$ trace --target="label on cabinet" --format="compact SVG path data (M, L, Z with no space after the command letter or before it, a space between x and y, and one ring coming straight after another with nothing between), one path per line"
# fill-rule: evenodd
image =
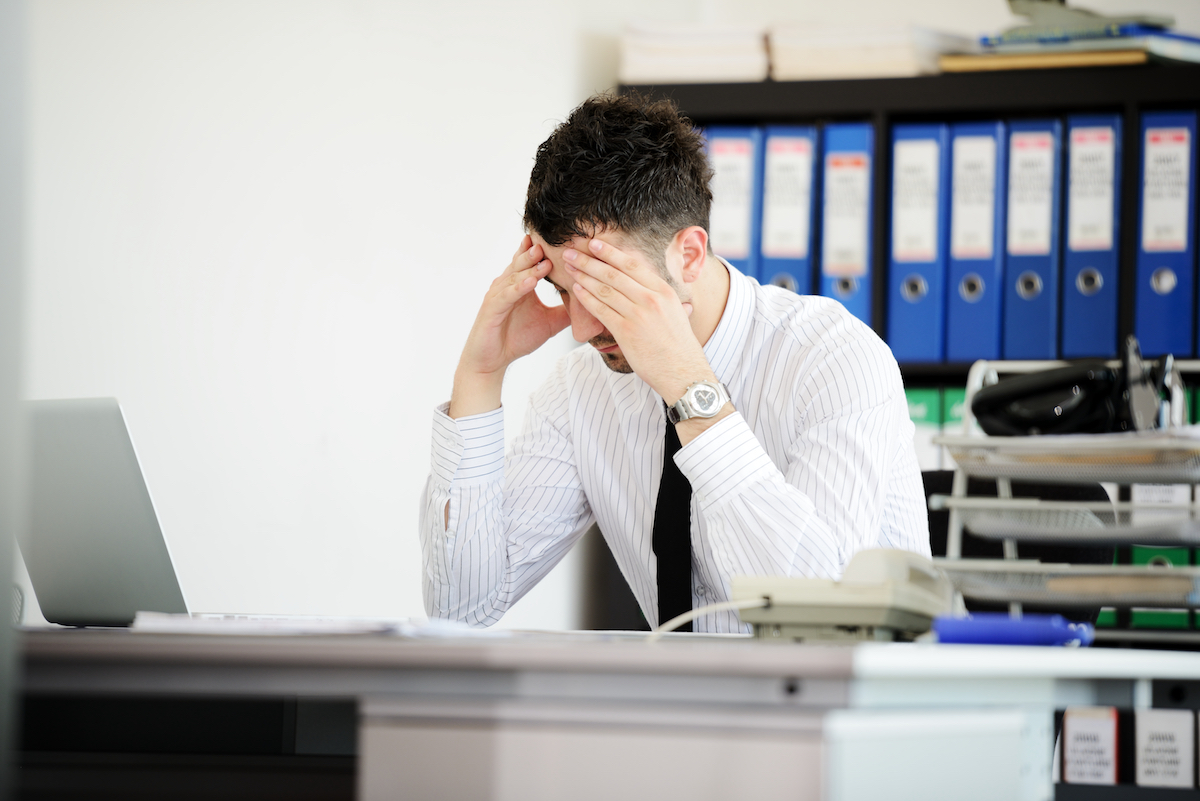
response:
M762 254L770 258L807 258L810 226L813 165L812 142L806 137L771 136L765 156Z
M932 139L897 141L894 148L893 189L892 211L893 215L893 259L899 262L931 262L937 259L939 170L940 150L939 143Z
M996 140L989 136L961 136L954 139L952 159L952 196L951 251L953 258L963 260L992 258L994 246L996 159Z
M867 274L869 253L867 254L870 181L869 159L866 153L837 153L827 155L825 175L823 245L824 253L822 273L827 277L859 277Z
M740 259L749 258L751 245L754 181L754 147L750 139L720 138L710 142L710 159L714 174L712 181L713 200L710 209L710 223L713 251L727 258Z
M1115 133L1110 126L1096 127L1080 127L1072 130L1070 140L1070 182L1068 192L1068 248L1073 251L1107 251L1113 248L1114 217Z
M1013 132L1010 141L1010 151L1008 196L1007 253L1014 255L1049 255L1051 247L1055 164L1054 137L1050 132Z
M1189 225L1188 212L1191 135L1187 128L1149 128L1146 132L1143 184L1142 228L1142 249L1147 252L1181 252L1187 250Z

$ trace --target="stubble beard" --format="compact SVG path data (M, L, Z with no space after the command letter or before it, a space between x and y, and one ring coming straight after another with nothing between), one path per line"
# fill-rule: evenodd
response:
M616 352L614 353L600 353L603 363L611 370L616 373L627 374L634 372L632 367L621 353ZM589 344L598 349L611 347L616 344L615 339L610 339L602 337L596 337L589 341Z

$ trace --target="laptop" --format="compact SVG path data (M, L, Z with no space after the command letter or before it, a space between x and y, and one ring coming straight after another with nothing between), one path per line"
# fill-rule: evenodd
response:
M28 401L30 524L21 541L21 550L42 614L50 622L68 626L129 626L138 611L186 613L188 608L119 404L115 398Z

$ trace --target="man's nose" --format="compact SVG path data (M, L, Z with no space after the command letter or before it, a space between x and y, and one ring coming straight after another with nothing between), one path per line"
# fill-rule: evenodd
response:
M576 300L572 299L569 302L569 312L573 336L577 342L583 343L587 342L599 334L604 330L603 325Z

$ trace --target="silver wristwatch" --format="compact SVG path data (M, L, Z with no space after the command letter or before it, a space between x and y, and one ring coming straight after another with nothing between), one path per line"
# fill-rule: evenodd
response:
M694 417L709 418L715 416L718 412L731 398L724 385L716 382L702 381L691 384L685 391L683 396L672 406L668 407L667 415L672 425Z

